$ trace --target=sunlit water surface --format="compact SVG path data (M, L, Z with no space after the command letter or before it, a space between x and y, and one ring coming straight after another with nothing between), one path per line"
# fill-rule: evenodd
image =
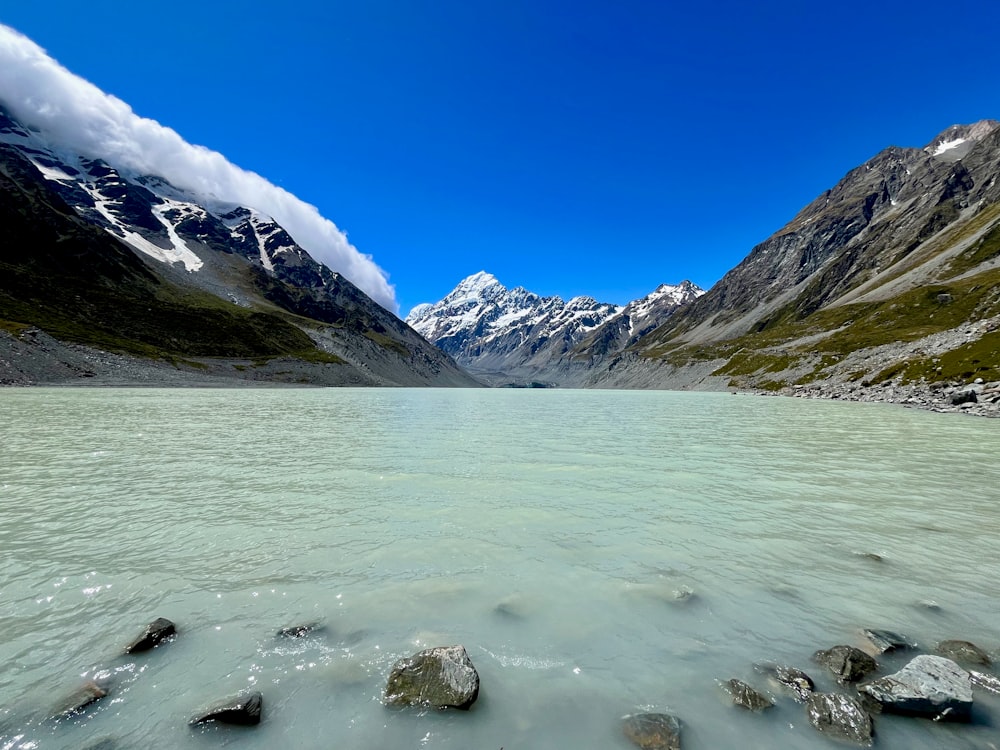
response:
M834 685L809 658L815 649L860 642L862 626L897 629L929 648L943 638L964 638L994 650L999 644L1000 422L877 406L715 394L497 390L36 390L0 391L0 748L75 749L112 737L117 748L456 748L629 748L618 723L624 713L664 710L682 718L684 748L827 748L831 742L808 726L803 709L753 670L754 662L777 661L804 668L827 690ZM480 698L470 712L390 710L380 700L393 661L429 646L464 643L482 678ZM959 727L913 719L877 716L878 745L887 748L986 748L1000 742L1000 699L977 693L977 723ZM253 686L264 694L264 721L254 729L191 729L185 723L199 708ZM114 691L82 718L57 723L47 719L63 697L91 678L111 676ZM766 714L750 714L729 705L716 680L739 677L774 695L779 705ZM123 645L158 615L175 620L181 632L174 641L142 656L120 656ZM275 638L279 627L314 621L325 623L325 634L297 642Z

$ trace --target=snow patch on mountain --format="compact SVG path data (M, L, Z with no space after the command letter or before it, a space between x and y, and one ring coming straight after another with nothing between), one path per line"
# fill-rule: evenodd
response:
M966 142L968 140L964 138L956 138L956 139L940 142L931 154L935 156L938 156L945 152L955 148Z
M412 327L468 368L481 372L551 375L551 368L591 341L599 341L605 350L622 348L633 333L645 331L658 324L679 305L704 293L688 281L676 286L662 285L649 295L626 306L602 303L589 296L577 296L564 303L558 296L542 297L521 287L507 289L492 274L482 271L465 278L438 303L416 305L405 319Z

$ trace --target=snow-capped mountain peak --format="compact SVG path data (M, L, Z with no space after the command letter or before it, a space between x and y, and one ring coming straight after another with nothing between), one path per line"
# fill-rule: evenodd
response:
M569 355L581 342L595 336L617 320L614 339L631 337L638 326L647 326L652 319L658 321L680 304L703 292L688 281L678 285L662 285L650 295L627 306L599 302L590 296L577 296L565 303L559 296L543 297L518 286L508 290L491 274L481 271L464 279L438 303L416 305L406 319L410 325L465 366L479 372L498 372L545 375L546 370Z

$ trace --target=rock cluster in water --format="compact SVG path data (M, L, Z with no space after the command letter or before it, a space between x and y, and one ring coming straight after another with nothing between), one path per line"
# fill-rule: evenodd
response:
M847 644L815 651L812 660L829 671L839 690L819 691L810 675L795 667L765 662L754 665L755 671L769 680L787 699L800 703L810 726L833 739L859 746L871 746L876 732L873 715L882 713L940 721L963 722L974 721L974 689L1000 694L1000 678L983 670L992 667L990 655L970 641L947 640L937 643L934 654L915 654L897 671L877 677L880 665L871 654L888 657L916 649L916 644L905 636L890 630L864 629L865 650ZM459 644L423 650L392 665L383 694L384 706L470 710L480 694L480 677L464 647ZM619 723L624 737L643 750L681 750L682 720L674 714L650 712L627 715ZM264 697L258 690L234 695L196 713L188 722L193 726L213 723L252 727L262 720ZM776 705L776 697L735 677L718 683L736 707L761 714ZM92 679L67 698L53 717L61 721L78 716L111 693L111 684ZM178 632L173 622L158 617L124 648L126 654L140 654L170 642ZM304 638L324 631L319 622L280 628L278 638ZM87 747L94 750L115 747L112 738ZM980 668L966 670L960 663Z

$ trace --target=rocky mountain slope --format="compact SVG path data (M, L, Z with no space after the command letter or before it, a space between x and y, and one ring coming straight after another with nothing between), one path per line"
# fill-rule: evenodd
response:
M440 302L416 306L406 318L409 324L471 371L493 382L530 382L571 384L585 368L562 366L568 356L580 347L586 347L603 355L618 351L664 321L680 305L697 297L702 291L688 281L676 286L663 285L647 296L624 307L599 302L589 297L576 297L566 302L557 296L543 297L519 287L507 289L491 273L479 272L463 280Z
M250 207L205 202L153 175L131 174L102 159L65 151L0 108L0 303L0 379L7 383L39 382L52 374L99 376L106 358L90 356L96 370L80 364L59 342L124 355L138 368L173 369L199 378L278 381L323 384L396 385L474 385L455 363L338 273L317 262L275 221Z
M726 387L823 390L861 399L866 389L916 383L960 384L1000 377L1000 123L984 121L946 129L924 148L888 148L846 175L839 183L806 206L792 221L756 248L707 293L589 373L587 384L615 387ZM581 362L594 352L584 346L573 354Z

